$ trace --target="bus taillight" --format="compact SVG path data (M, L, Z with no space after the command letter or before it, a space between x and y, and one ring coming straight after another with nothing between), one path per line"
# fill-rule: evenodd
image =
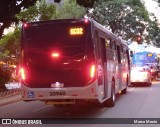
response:
M28 27L28 24L26 23L23 24L25 29L26 28Z
M26 72L24 68L20 68L20 72L19 70L20 74L20 77L23 81L26 80Z
M55 52L53 53L52 54L53 59L54 58L58 58L59 57L59 53Z
M94 64L92 66L91 64L90 71L90 78L94 78L96 73L96 68Z
M88 18L85 18L84 21L86 24L89 22Z

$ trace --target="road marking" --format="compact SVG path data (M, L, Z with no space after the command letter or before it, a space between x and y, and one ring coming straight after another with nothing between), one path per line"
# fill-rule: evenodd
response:
M43 109L47 108L52 106L53 105L49 105L42 107L38 109L32 111L32 112L36 112Z

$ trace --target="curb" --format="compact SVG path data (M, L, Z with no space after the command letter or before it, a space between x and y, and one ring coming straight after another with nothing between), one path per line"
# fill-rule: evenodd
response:
M21 89L17 88L18 89L13 89L2 92L0 92L0 98L3 97L10 96L16 93L21 93Z
M1 97L0 98L0 106L1 106L13 103L17 102L22 100L22 97L20 93L13 93L15 94L11 94L7 96Z
M17 88L15 89L11 89L0 93L0 106L6 105L9 104L16 102L21 101L22 97L20 93L21 93L21 89Z

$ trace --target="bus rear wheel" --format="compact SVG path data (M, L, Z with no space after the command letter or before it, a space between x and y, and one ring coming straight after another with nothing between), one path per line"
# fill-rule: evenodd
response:
M115 105L115 96L116 98L115 89L115 84L113 80L112 83L111 97L103 103L105 103L105 106L110 107L114 107Z

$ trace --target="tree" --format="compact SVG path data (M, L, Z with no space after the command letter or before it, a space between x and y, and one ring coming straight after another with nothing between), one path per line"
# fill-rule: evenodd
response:
M29 7L29 8L22 11L18 14L16 15L19 20L19 21L24 20L29 22L32 21L49 20L53 19L57 19L72 18L79 18L84 16L86 12L86 9L83 7L79 6L76 2L76 0L65 0L63 4L59 5L56 9L56 6L53 4L45 4L47 3L43 0L40 1L42 2L38 2L33 6Z
M160 27L158 23L158 20L152 13L153 17L154 20L150 22L150 27L147 28L148 34L146 38L148 42L149 41L157 47L160 47Z
M12 23L17 22L16 17L15 19L15 14L19 13L23 7L23 9L30 7L29 6L35 5L33 4L37 1L35 0L1 0L0 3L0 22L2 25L0 27L0 37L1 39L4 29L9 27Z
M84 7L88 8L92 8L93 7L95 2L99 0L76 0L78 4Z
M20 31L19 29L15 29L15 31L10 33L9 33L3 37L0 41L0 48L1 46L0 51L1 49L0 56L0 60L2 60L6 62L9 61L15 64L17 64L19 60L19 59L18 55L19 57L20 47ZM13 60L12 57L16 58L15 57L17 58Z
M83 7L79 6L76 2L76 0L65 0L63 4L59 6L61 7L57 8L56 18L58 19L73 18L80 18L84 17L84 16L86 13L86 9Z
M92 8L95 2L99 0L76 0L77 4L78 4L86 8ZM54 2L60 3L62 1L60 0L54 0Z
M111 30L111 31L124 39L130 39L128 38L136 39L137 35L142 35L149 21L149 18L148 13L145 9L144 5L138 0L101 0L97 2L96 2L94 6L92 11L88 13L88 16L91 17L101 24L105 26L107 28Z
M16 16L19 21L23 20L24 21L30 22L32 21L36 21L49 20L56 15L56 9L55 5L51 4L46 4L45 0L40 0L42 1L37 1L34 6L31 6L27 9L23 10L18 14Z

